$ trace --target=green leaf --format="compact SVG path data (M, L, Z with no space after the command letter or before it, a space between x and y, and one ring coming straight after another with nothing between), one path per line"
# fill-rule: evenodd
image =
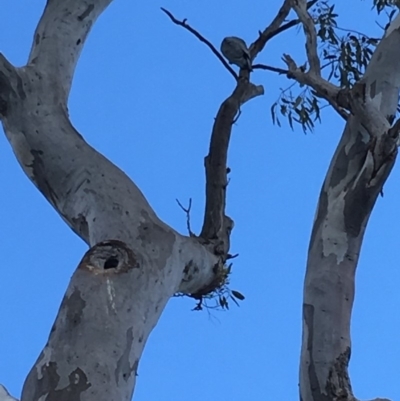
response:
M245 299L244 295L243 295L239 292L235 290L231 290L232 295L236 298L240 300L244 300Z

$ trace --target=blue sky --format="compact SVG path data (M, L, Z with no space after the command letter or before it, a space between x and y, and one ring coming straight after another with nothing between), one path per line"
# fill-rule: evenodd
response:
M234 129L229 154L229 165L232 170L228 196L228 214L236 221L230 251L241 254L234 262L231 286L247 296L240 308L233 306L229 312L192 312L193 301L180 298L172 299L148 342L141 361L134 400L193 401L216 399L235 401L268 399L293 400L298 399L298 372L301 330L301 302L307 247L319 191L330 160L343 128L342 120L326 108L323 113L323 122L312 134L304 135L299 127L292 132L284 121L282 129L271 123L270 106L290 82L271 73L258 71L253 74L253 82L265 85L266 94L246 104ZM87 141L120 167L138 184L159 216L182 233L186 232L185 216L174 201L177 197L183 204L192 198L192 228L197 233L201 227L204 203L204 178L203 159L207 152L211 126L219 105L235 86L232 77L205 46L183 29L173 24L159 9L164 6L180 18L184 18L217 46L224 36L237 35L251 42L273 17L281 4L280 0L242 0L155 0L143 1L115 0L96 24L87 42L78 65L69 103L71 120ZM2 255L2 278L0 282L0 381L18 398L25 377L44 345L70 277L87 247L64 223L22 172L5 137L0 135L0 181L3 191L0 210ZM358 269L352 327L353 348L350 369L355 396L362 399L378 396L399 399L398 375L400 358L399 269L400 173L396 166L372 215L366 235ZM34 30L45 4L44 0L2 0L2 22L0 26L0 50L17 66L23 65L28 55ZM338 5L341 26L380 36L371 1L352 0ZM294 29L270 42L258 62L284 67L280 59L283 52L288 53L300 63L304 61L303 33Z

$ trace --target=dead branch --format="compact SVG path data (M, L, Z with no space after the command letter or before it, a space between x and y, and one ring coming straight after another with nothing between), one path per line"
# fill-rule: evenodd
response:
M172 22L184 28L190 32L195 36L202 42L205 43L214 54L222 63L229 72L233 75L236 80L238 79L238 75L236 73L220 53L215 47L215 46L196 30L187 23L185 18L181 21L174 17L172 13L161 6L161 10L168 15Z
M277 67L270 66L262 64L255 64L253 65L252 66L253 70L258 69L260 69L275 72L282 75L282 74L287 75L289 74L289 70L282 69Z

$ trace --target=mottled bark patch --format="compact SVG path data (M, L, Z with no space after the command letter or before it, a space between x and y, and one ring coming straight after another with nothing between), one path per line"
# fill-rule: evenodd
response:
M81 293L78 289L74 289L76 290L67 298L65 298L65 302L63 302L62 308L65 306L67 310L66 316L67 318L67 327L71 325L70 330L74 330L74 327L80 324L82 317L83 311L86 305L86 301L82 298Z
M327 210L328 204L327 195L323 188L320 195L318 204L318 208L315 220L313 227L309 245L309 250L310 250L314 243L316 234L318 231L327 215Z
M344 216L345 232L352 237L358 237L366 222L366 220L370 214L370 211L376 198L373 195L374 190L367 188L361 181L354 190L349 192L345 195Z
M30 152L33 157L32 163L26 167L31 167L31 178L34 182L42 194L55 206L58 204L58 198L56 193L53 189L48 179L48 172L42 159L43 155L43 151L34 149L31 149Z
M44 386L42 390L41 389L42 394L46 394L45 389L51 389L48 393L46 400L49 401L75 400L77 401L81 400L81 394L91 387L91 383L88 383L86 374L79 368L77 368L68 375L69 382L68 385L60 389L55 389L58 387L58 383L53 386Z
M72 227L75 233L82 238L89 238L89 227L85 216L81 214L79 214L76 218L72 217L71 220L73 226ZM65 216L65 220L68 221L68 220Z
M175 240L175 236L173 232L165 229L163 226L152 222L147 213L143 213L144 222L138 226L138 230L139 234L136 238L141 244L143 250L143 254L154 260L157 260L157 265L162 269L164 268L167 260L170 255Z
M132 327L127 330L126 337L126 342L125 347L123 353L117 362L117 367L115 373L115 380L119 385L120 378L126 382L128 381L132 373L132 372L136 372L137 366L137 360L131 366L130 361L130 355L134 339L132 331L133 333Z
M308 373L309 383L313 401L332 401L332 398L325 394L321 392L320 384L317 377L316 368L313 355L314 351L314 306L310 304L303 304L303 318L307 327L308 336L307 341L307 349L309 358Z
M94 9L94 5L92 4L90 4L87 8L82 14L77 17L77 18L79 21L83 21L93 10Z
M350 380L348 373L348 366L350 358L351 352L350 347L347 347L346 351L341 354L336 360L332 369L330 370L326 387L326 391L329 395L331 399L344 400L348 400L353 398L352 390Z
M41 369L41 377L34 377L36 370L32 370L25 383L21 401L28 401L45 399L48 401L53 401L74 400L78 401L82 399L81 394L91 387L86 375L81 368L77 368L68 375L68 379L69 383L63 388L59 388L60 382L60 376L58 372L58 366L56 362L50 362L43 365ZM31 392L25 388L35 389ZM30 381L35 383L33 384L29 384Z
M8 77L2 72L0 70L0 115L5 116L7 115L11 94L13 92L11 84Z
M329 187L335 187L347 176L348 168L348 156L345 151L345 146L342 146L337 155L336 160L335 166L332 172L332 174L328 183Z
M375 80L371 83L370 88L370 96L372 100L375 97L376 93L376 80Z

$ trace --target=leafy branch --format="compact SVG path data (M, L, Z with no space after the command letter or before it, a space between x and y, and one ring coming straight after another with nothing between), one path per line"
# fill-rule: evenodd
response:
M280 127L281 123L277 114L279 112L282 116L287 118L289 124L292 130L294 129L293 123L295 122L301 125L303 132L312 131L317 120L321 122L320 113L321 108L320 105L320 100L314 95L312 90L306 86L297 96L293 94L291 88L297 83L294 83L289 87L281 91L281 93L278 99L271 107L271 114L273 123L278 125Z

